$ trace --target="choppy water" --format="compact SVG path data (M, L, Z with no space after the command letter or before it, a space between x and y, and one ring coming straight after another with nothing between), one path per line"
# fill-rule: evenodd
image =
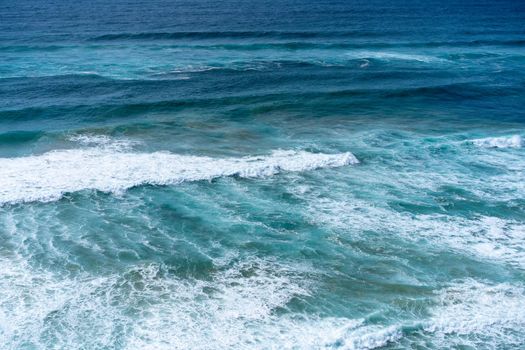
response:
M0 349L518 349L525 347L525 7L519 1L435 2L337 1L179 2L26 1L2 3L0 13Z

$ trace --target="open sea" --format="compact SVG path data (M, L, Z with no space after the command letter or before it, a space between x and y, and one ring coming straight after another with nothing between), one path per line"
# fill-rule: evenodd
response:
M101 0L0 0L0 349L462 349L525 349L525 5L524 1L262 0L105 1Z

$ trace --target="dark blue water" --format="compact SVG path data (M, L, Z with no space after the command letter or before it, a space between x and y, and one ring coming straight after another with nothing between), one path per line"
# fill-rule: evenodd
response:
M0 348L11 349L514 349L525 348L525 111L525 5L518 1L220 1L58 1L0 1Z

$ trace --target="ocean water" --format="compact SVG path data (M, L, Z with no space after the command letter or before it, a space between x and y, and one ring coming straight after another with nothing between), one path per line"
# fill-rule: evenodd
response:
M0 349L525 349L525 4L519 1L266 0L256 1L110 1L20 0L0 3Z

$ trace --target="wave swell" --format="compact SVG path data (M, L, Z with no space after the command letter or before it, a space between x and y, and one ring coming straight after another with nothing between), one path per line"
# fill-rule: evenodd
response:
M314 153L303 151L275 151L266 156L234 158L215 158L173 154L168 152L139 153L124 151L119 147L92 147L83 149L57 150L40 155L15 158L0 158L0 204L37 201L51 201L59 199L63 194L89 189L117 193L142 184L167 185L190 181L209 180L221 177L234 176L249 178L270 176L283 172L295 172L326 168L338 167L358 163L357 158L351 153L330 154Z
M260 38L285 39L331 38L338 37L346 38L349 37L375 37L383 35L379 32L358 30L360 31L325 31L321 32L309 31L191 31L169 32L153 32L131 33L110 33L90 38L88 41L143 40L155 40L198 39L245 39L249 38L253 39Z

